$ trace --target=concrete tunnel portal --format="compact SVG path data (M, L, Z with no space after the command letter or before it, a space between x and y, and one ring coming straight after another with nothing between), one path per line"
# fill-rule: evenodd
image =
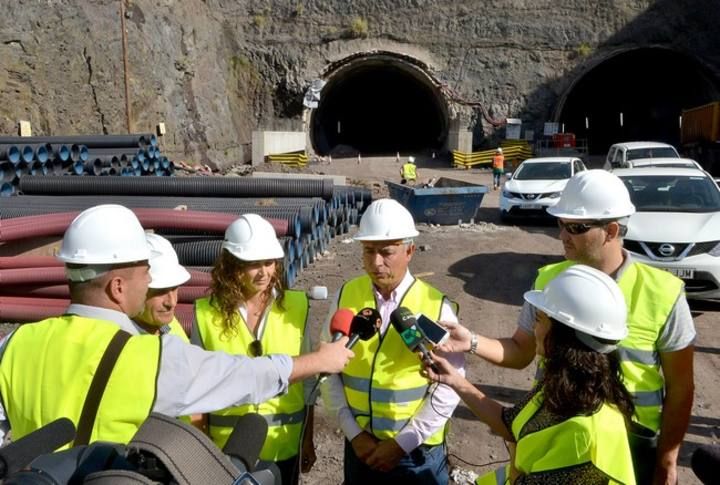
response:
M606 154L610 144L627 141L661 141L680 147L680 118L682 110L715 101L720 98L719 82L711 72L690 56L663 48L648 47L635 49L615 54L603 60L580 76L560 100L556 108L554 119L564 124L565 131L587 140L590 154Z
M448 131L448 108L445 100L422 67L403 57L384 54L370 54L358 56L348 60L338 67L331 66L317 109L313 113L310 123L311 131L310 135L315 151L321 155L334 154L393 155L397 152L403 154L442 149L446 143Z

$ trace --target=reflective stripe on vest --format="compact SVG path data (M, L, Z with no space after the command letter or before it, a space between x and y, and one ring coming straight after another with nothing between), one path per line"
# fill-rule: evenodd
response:
M184 329L175 316L172 321L168 324L170 328L169 335L173 335L177 336L183 340L184 342L189 343L189 339Z
M523 408L512 422L511 431L517 442L514 465L518 472L526 475L572 467L590 462L601 471L610 477L609 483L616 484L635 485L635 480L630 449L628 442L624 416L613 406L604 403L598 411L589 416L577 416L552 426L520 436L523 428L542 406L542 393L537 393Z
M403 178L407 179L408 180L415 180L416 178L416 167L414 164L410 163L405 163L402 168L403 172Z
M238 417L252 412L261 414L269 424L268 434L259 458L266 461L280 461L296 456L299 451L302 427L305 413L304 387L302 383L296 383L290 386L287 394L271 399L259 405L244 405L230 408L209 414L209 435L221 450L226 442ZM304 292L286 290L284 296L282 309L274 302L269 312L261 340L263 355L274 354L300 355L308 314L308 301ZM249 346L255 339L239 315L240 321L237 334L229 338L222 335L223 316L210 302L210 298L203 298L195 301L195 313L200 339L204 348L208 350L221 350L230 354L249 355Z
M61 417L68 417L77 426L82 409L91 381L108 344L119 328L116 323L70 315L65 315L33 324L23 325L12 335L0 363L0 393L15 439L21 438L31 432ZM160 337L152 335L132 336L122 351L112 371L99 406L90 441L107 441L127 444L150 413L155 400L161 349Z
M637 422L648 428L657 432L661 423L662 406L664 398L664 380L662 376L660 359L656 347L656 342L678 298L683 290L683 281L669 273L640 263L634 262L627 267L617 282L624 296L628 309L628 336L621 342L618 350L625 386L635 399ZM565 261L540 268L535 284L535 289L541 290L556 276L575 262Z
M359 426L381 439L393 438L416 413L423 403L428 391L428 380L420 375L421 363L416 354L410 351L391 324L383 336L377 335L367 341L359 341L353 349L355 356L346 367L342 374L346 400ZM406 307L415 313L421 312L431 318L438 319L441 312L444 295L429 285L416 279L402 298L400 305ZM338 307L350 309L354 313L365 307L376 308L372 282L366 274L346 283L341 290ZM444 441L444 428L437 431L424 442L428 445L437 445Z

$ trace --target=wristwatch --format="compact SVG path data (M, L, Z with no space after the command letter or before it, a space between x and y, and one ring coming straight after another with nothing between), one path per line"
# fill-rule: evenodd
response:
M471 334L471 339L469 352L472 354L476 354L478 343L478 336L475 332Z

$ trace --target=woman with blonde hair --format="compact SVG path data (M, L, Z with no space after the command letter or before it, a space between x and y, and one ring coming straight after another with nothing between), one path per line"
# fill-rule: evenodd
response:
M254 357L280 353L294 356L311 351L311 342L307 331L308 301L304 292L288 290L284 287L282 262L284 252L270 223L255 213L241 216L227 228L221 252L212 271L211 295L195 301L195 317L191 341L208 350L217 350ZM295 484L298 480L300 451L303 457L302 472L309 472L315 460L313 441L313 419L312 406L305 401L310 398L302 382L291 385L287 393L265 402L230 408L207 415L208 434L220 449L224 446L239 416L249 413L259 413L268 422L268 434L260 456L261 463L275 463L281 472L283 485Z

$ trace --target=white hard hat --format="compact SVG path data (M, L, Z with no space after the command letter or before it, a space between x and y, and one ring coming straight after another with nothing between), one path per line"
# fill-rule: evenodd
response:
M580 172L569 180L557 204L547 209L548 213L558 218L571 219L618 219L632 215L635 211L635 207L632 203L626 185L615 175L605 170L595 169Z
M354 238L356 241L389 241L413 238L419 234L415 227L413 218L409 211L397 201L392 199L378 199L370 204L361 218L358 231Z
M411 156L408 157L408 162L414 164L415 162L415 157Z
M503 153L503 151L501 147L498 147L496 150L497 153Z
M256 214L245 214L236 219L226 230L222 248L227 250L237 258L244 261L258 261L284 258L284 252L281 245L276 236L275 230L269 222Z
M147 242L153 252L149 262L149 271L151 278L149 288L159 289L172 288L182 285L190 279L191 275L179 262L176 252L169 241L160 235L150 233L146 235Z
M621 290L613 279L601 271L585 265L573 265L554 278L542 291L536 290L526 292L523 297L527 302L556 320L584 334L608 340L619 341L626 337L628 333L626 321L627 313L625 300ZM597 341L599 347L604 345Z
M60 250L57 257L65 263L85 265L111 265L139 261L149 260L151 251L146 241L145 233L135 214L127 208L119 205L107 204L89 208L79 214L71 223L65 232Z

